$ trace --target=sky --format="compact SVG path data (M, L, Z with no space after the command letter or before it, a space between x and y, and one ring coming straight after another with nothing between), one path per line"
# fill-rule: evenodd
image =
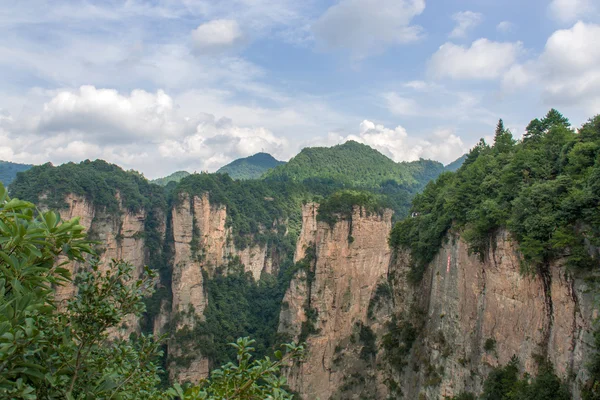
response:
M351 139L370 145L398 162L425 158L450 163L483 138L491 140L498 118L519 138L529 121L556 107L577 127L600 111L600 0L120 0L72 1L0 0L0 159L23 163L59 163L101 158L155 179L178 170L213 171L230 161L262 151L286 161L306 146L331 146Z

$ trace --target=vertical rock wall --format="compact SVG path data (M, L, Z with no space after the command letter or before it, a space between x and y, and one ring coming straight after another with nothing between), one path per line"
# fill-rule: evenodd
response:
M571 383L577 397L577 382L586 380L585 371L586 357L591 351L592 340L593 300L583 279L574 279L559 262L552 264L544 277L538 274L524 275L520 272L520 262L516 244L512 242L506 232L501 232L492 244L490 253L482 262L477 255L469 255L467 244L458 237L450 237L429 267L420 287L416 290L405 284L409 258L406 254L399 253L389 270L395 284L396 314L408 314L414 306L423 312L422 330L412 349L408 364L398 382L407 398L436 399L454 395L464 390L481 393L483 381L492 368L508 363L514 354L518 357L524 372L537 373L536 355L547 357L553 364L557 374Z
M318 333L308 336L307 343L308 353L305 362L289 372L289 385L307 398L327 399L343 384L344 371L335 370L332 365L336 346L352 335L356 324L366 323L368 306L378 281L387 274L390 257L387 236L391 226L391 211L387 211L382 215L367 215L363 209L356 207L351 219L337 222L334 226L316 220L316 206L308 203L303 210L303 226L296 259L302 258L307 245L314 245L316 253L313 280L309 281L304 270L293 280L284 300L285 305L280 316L280 331L297 336L299 327L306 318L305 312L307 305L316 312L315 328Z

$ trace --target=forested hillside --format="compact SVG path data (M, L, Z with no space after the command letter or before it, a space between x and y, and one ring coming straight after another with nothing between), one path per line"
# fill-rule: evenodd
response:
M7 186L14 180L18 172L25 171L32 167L32 165L15 163L0 160L0 182Z
M258 153L248 157L235 160L228 164L220 168L217 172L218 173L228 174L231 178L243 180L248 179L258 179L269 170L285 163L285 162L277 160L269 154L265 153Z
M496 130L494 143L490 146L482 140L468 155L462 167L455 173L446 173L426 187L423 193L414 198L412 209L419 217L407 219L395 226L391 239L393 246L404 245L411 247L418 268L431 260L441 243L442 239L450 227L463 231L474 252L486 253L489 238L498 228L507 227L518 241L526 263L524 267L539 271L553 258L566 257L573 268L589 268L593 265L589 245L599 246L600 242L600 158L600 116L591 119L576 132L564 116L552 109L543 119L531 121L523 140L518 143L500 121Z
M10 186L10 195L38 204L42 202L52 209L59 209L64 207L64 201L67 194L81 195L99 207L105 207L110 211L116 212L119 208L119 201L125 209L133 211L139 210L156 203L162 207L166 206L163 190L158 186L150 183L140 174L134 171L125 171L119 167L101 160L91 161L87 160L80 163L67 163L56 167L49 163L34 167L17 177Z
M338 190L350 189L372 193L380 198L385 205L394 210L396 219L407 215L412 196L420 190L431 180L436 178L443 170L443 165L438 162L427 160L421 160L414 162L397 163L382 154L369 146L352 141L346 143L328 148L305 148L287 163L268 172L264 177L265 181L288 182L301 183L314 193L323 196L328 196Z
M172 182L177 183L187 176L191 174L190 173L186 171L177 171L172 174L162 178L158 178L151 181L151 182L161 186L166 186L170 183Z
M566 267L564 275L568 282L579 279L593 290L597 290L596 277L600 256L598 249L600 242L600 116L593 117L578 130L572 128L567 118L553 109L544 118L531 121L522 140L516 141L500 120L497 126L493 145L482 141L468 153L464 164L454 173L444 173L413 199L412 216L396 224L390 236L390 245L396 249L410 249L411 258L409 279L418 286L443 245L448 232L467 241L470 251L483 260L495 260L496 235L505 230L509 231L519 253L521 273L524 277L538 277L549 286L557 265ZM495 368L489 375L483 387L482 398L466 392L452 399L571 399L566 383L579 385L583 399L600 399L600 355L586 354L591 360L587 382L574 382L573 376L557 377L542 344L536 356L538 376L533 379L519 375L522 366L516 356L509 364ZM484 349L489 352L495 351L496 341L488 338ZM571 295L576 303L582 294L572 290ZM547 299L558 294L545 289ZM551 300L546 311L551 317L553 312ZM595 333L597 347L600 333ZM448 269L452 266L448 257Z

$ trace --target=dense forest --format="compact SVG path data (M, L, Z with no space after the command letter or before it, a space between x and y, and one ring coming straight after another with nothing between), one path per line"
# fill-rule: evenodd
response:
M228 174L231 178L244 180L247 179L258 179L269 170L285 163L285 162L277 160L274 157L267 153L257 153L257 154L244 158L238 159L220 168L216 173Z
M32 167L32 165L15 163L0 160L0 182L7 186L14 180L18 172L22 172L27 170Z
M531 122L522 141L516 141L500 120L496 130L494 143L490 146L483 140L471 150L461 168L455 173L445 173L413 199L412 211L418 216L397 223L390 238L393 247L402 245L411 248L414 259L414 275L418 280L424 266L434 257L449 229L462 230L474 253L484 254L488 250L489 238L502 227L508 229L517 240L525 262L522 268L532 271L543 271L549 261L564 256L572 268L592 268L592 259L599 254L590 251L589 245L600 245L600 162L600 116L591 119L576 132L565 117L555 110L551 110L545 117Z

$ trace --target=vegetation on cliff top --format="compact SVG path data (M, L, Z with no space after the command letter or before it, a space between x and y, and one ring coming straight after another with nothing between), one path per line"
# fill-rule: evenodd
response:
M258 153L248 157L235 160L217 170L217 173L228 174L231 178L240 180L253 179L258 179L269 170L285 163L276 159L268 153Z
M117 193L119 193L121 203L124 209L134 212L155 207L166 209L166 201L163 188L150 183L137 171L125 171L119 167L101 160L91 161L87 160L80 163L66 163L56 167L49 163L33 167L24 173L19 174L9 188L11 195L38 204L42 203L53 209L60 209L65 207L65 197L69 194L82 196L99 208L104 207L108 213L118 213L120 209Z
M499 228L507 228L517 241L527 270L541 270L551 261L559 257L565 257L570 267L587 268L593 266L592 257L598 258L598 254L591 255L586 248L586 243L600 244L600 126L600 116L593 117L576 132L571 128L568 120L555 110L551 110L542 120L535 119L529 125L523 140L516 142L500 121L496 130L495 142L491 147L482 140L468 155L464 165L455 173L445 173L425 188L424 192L414 198L412 211L418 215L399 222L391 232L390 243L395 249L401 246L410 248L413 261L413 279L419 280L427 263L431 261L439 249L446 234L451 228L462 231L462 236L468 241L471 250L482 255L488 250L490 239Z
M22 172L30 169L33 165L15 163L11 162L5 161L0 160L0 182L7 186L14 180L18 172Z

